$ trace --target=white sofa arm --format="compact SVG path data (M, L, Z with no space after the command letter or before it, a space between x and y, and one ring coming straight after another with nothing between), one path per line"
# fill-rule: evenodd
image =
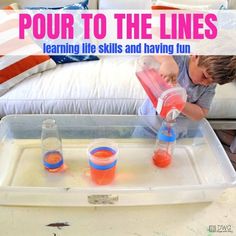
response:
M229 8L232 9L236 9L236 1L234 0L228 0L229 2Z

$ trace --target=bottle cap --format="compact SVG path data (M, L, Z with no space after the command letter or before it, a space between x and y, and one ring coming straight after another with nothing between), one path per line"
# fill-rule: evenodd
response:
M176 139L176 135L174 129L170 127L161 127L157 135L159 140L166 142L174 142ZM165 131L169 132L168 133L168 135L164 134L166 133Z

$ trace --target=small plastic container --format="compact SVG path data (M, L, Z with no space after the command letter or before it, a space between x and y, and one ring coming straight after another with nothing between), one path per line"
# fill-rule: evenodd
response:
M46 119L48 120L44 120L42 125L41 142L43 160L44 168L50 172L56 172L63 171L65 168L62 151L62 146L61 139L59 135L58 128L55 120L53 119Z
M144 56L139 58L138 63L137 61L136 75L147 94L153 105L160 116L165 119L171 120L176 118L183 109L185 105L187 97L185 89L179 86L178 83L175 87L173 84L169 83L159 75L159 64L154 57L150 56Z
M108 139L98 139L93 142L88 148L88 152L90 171L92 181L99 185L104 185L109 184L114 180L117 160L118 148L117 144L112 141Z
M163 121L162 125L159 131L158 130L157 138L158 138L155 150L152 159L153 157L153 163L157 166L163 168L169 166L172 160L173 152L175 145L176 140L176 136L174 127L175 123L173 122L170 123L170 122Z

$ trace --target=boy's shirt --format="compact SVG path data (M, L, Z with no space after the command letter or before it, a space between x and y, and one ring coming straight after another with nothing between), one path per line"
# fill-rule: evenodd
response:
M201 107L207 109L209 109L213 99L215 92L216 84L214 84L207 86L197 85L192 82L189 76L188 70L189 62L189 57L187 56L174 56L174 58L179 67L179 75L177 79L177 80L181 87L185 88L187 93L187 102L188 102L199 105ZM151 102L148 98L139 109L139 114L142 115L155 115L156 111Z

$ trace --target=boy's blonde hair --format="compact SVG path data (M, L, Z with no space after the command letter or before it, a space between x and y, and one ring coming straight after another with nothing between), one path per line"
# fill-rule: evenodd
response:
M214 83L217 83L221 85L224 84L228 83L236 79L236 56L199 56L198 65L199 67L203 67L206 68L206 71L213 80Z

